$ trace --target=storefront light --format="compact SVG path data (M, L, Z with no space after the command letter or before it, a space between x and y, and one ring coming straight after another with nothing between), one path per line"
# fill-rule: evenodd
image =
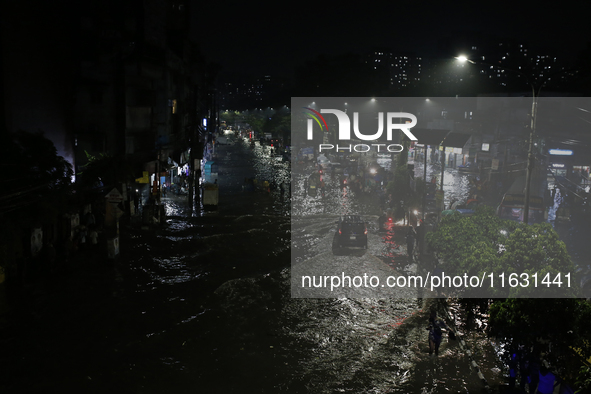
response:
M569 156L573 155L573 151L572 150L560 149L549 149L549 151L548 151L550 155L565 156Z

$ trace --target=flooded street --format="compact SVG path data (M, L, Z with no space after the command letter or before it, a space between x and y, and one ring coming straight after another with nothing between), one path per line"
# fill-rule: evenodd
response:
M445 338L438 357L429 357L426 326L430 308L437 308L443 317L447 308L437 301L420 298L290 298L290 263L292 232L289 193L243 190L244 178L289 183L290 166L257 145L253 150L242 141L218 149L220 197L219 211L207 212L198 206L191 210L183 196L165 197L167 223L158 229L146 229L134 222L121 226L121 254L114 264L88 252L70 272L60 274L42 284L18 307L4 343L3 374L8 377L0 386L0 392L46 393L51 391L87 393L121 392L138 393L408 393L487 392L459 341ZM369 248L364 255L333 256L331 246L337 218L342 210L361 211L371 220L378 218L368 201L336 186L328 190L327 203L318 198L292 208L308 219L294 224L307 236L293 235L301 247L300 261L366 261L391 271L417 269L407 261L402 232L379 233L374 223L369 226ZM465 336L466 346L478 349L480 367L490 387L503 383L503 373L498 367L494 349L479 329L467 329L458 322L458 333Z

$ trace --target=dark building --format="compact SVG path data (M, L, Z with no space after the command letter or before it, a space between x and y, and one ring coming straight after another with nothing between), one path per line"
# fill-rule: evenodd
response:
M216 129L216 112L213 91L214 69L208 67L197 46L190 39L191 34L189 2L185 0L106 0L41 2L26 0L4 4L2 8L2 50L1 65L3 128L5 138L18 131L41 132L54 143L58 154L71 162L76 174L76 192L64 210L52 213L53 218L33 218L30 223L17 223L14 233L36 231L43 241L62 241L74 232L84 214L90 211L105 213L105 195L115 187L123 194L127 214L132 213L131 195L136 188L145 194L144 201L164 183L178 182L180 176L190 179L197 172L209 134ZM89 180L85 178L86 165L91 158L107 158L111 164L109 169ZM15 248L2 249L7 259L15 259ZM19 182L18 172L13 170L7 182ZM29 165L24 161L17 166Z
M80 19L81 33L78 46L89 55L79 62L80 82L77 86L77 130L79 160L84 161L84 151L123 154L133 161L136 173L139 165L144 165L144 170L155 173L158 155L164 163L170 157L178 163L181 151L188 149L188 142L197 142L197 136L204 133L199 120L207 114L207 90L203 88L205 68L197 48L189 39L190 26L187 6L184 1L153 0L139 1L120 3L99 2L85 9Z

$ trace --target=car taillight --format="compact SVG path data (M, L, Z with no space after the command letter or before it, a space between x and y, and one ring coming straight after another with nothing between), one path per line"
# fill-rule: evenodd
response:
M392 222L392 218L390 216L388 219L389 222Z
M364 233L366 236L367 232L367 228L365 228Z
M340 227L339 229L339 234L342 234Z

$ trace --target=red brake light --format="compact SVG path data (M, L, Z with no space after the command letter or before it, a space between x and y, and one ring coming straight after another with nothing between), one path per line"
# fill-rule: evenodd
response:
M364 233L366 236L367 232L367 228L365 228Z
M392 218L390 216L388 219L389 222L392 222Z
M339 229L339 234L342 234L340 227Z

